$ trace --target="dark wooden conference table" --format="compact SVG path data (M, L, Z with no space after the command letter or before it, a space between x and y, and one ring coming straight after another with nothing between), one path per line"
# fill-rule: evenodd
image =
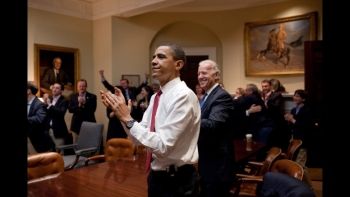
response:
M57 177L32 183L28 183L28 196L39 197L60 197L75 196L80 197L94 197L98 196L109 197L147 197L147 174L145 168L145 160L140 158L134 160L130 159L119 160L112 162L105 162L63 172Z
M252 143L251 150L249 151L246 150L246 140L244 139L234 139L233 141L235 154L235 158L236 162L241 163L243 163L256 156L256 155L261 149L265 147L265 144L259 142L253 141Z
M94 197L98 196L111 197L147 197L147 176L148 174L145 169L145 154L141 154L135 159L126 159L90 165L89 166L66 171L55 177L34 182L28 183L28 196L31 197L65 197L69 196L86 197ZM233 143L235 148L235 158L238 163L244 162L255 155L260 149L264 147L264 144L253 142L252 151L246 151L246 143L244 139L235 139Z

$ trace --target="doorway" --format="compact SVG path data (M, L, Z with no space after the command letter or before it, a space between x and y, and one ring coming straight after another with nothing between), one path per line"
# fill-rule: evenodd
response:
M188 87L194 91L195 93L195 87L198 82L197 75L198 69L198 65L200 61L204 60L209 59L209 56L207 55L188 55L190 56L186 56L186 62L185 66L181 69L180 74L180 76L181 80L185 81Z

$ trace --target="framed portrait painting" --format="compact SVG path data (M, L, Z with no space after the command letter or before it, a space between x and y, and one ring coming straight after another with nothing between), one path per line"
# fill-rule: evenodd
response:
M71 93L75 92L75 84L79 77L79 49L66 47L46 45L40 44L35 44L35 80L38 84L40 97L45 93L51 94L51 85L56 82L60 83L64 85L64 89L63 94L66 96L70 96Z
M304 41L317 40L317 12L307 13L307 14L290 17L257 22L250 22L245 24L245 70L247 76L259 76L282 75L293 75L304 74Z

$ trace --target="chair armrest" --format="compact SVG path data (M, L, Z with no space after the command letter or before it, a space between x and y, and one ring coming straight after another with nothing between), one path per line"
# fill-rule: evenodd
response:
M258 176L254 177L250 177L242 178L241 180L245 182L252 182L259 183L263 182L263 177L261 176Z
M250 174L257 174L260 170L264 164L262 163L264 162L249 161L248 162L245 167L244 169L245 173Z
M56 149L59 150L63 150L73 148L78 145L76 144L76 142L75 144L71 144L65 145L56 146Z
M75 154L80 156L84 156L89 154L94 153L99 149L95 147L91 147L93 148L88 148L82 149L75 151Z
M105 161L105 155L96 155L91 157L90 157L86 159L85 164L85 166L88 165L89 161Z
M256 166L260 167L263 166L263 162L260 162L250 161L249 160L248 165Z
M237 179L242 179L246 178L255 179L262 178L262 176L249 175L243 174L237 174L235 175L239 178Z

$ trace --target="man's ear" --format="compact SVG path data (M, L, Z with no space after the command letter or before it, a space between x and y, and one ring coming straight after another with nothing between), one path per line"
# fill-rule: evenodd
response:
M184 65L184 61L182 60L177 60L176 63L176 70L181 70Z

